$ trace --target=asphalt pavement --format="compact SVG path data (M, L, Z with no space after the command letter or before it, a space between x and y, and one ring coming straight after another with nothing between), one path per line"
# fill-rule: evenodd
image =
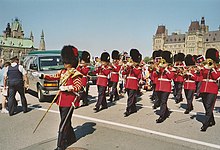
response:
M220 149L219 138L220 129L220 99L217 100L214 111L216 122L215 126L208 128L206 132L201 132L200 128L204 119L204 109L201 100L194 100L194 110L189 114L184 114L186 106L186 100L176 105L172 94L170 94L168 105L171 112L170 117L160 124L155 123L158 116L159 109L153 110L152 107L152 103L149 98L152 92L150 91L142 91L143 95L139 97L137 102L138 112L125 118L123 114L126 108L127 95L126 95L116 102L108 102L108 109L95 113L93 109L97 99L97 89L95 85L91 85L89 95L90 102L89 106L77 108L74 112L72 122L77 138L77 142L70 146L69 149L94 150L177 150L194 150L198 149L201 150ZM57 105L54 104L34 134L33 131L39 121L47 109L50 103L47 102L43 103L38 102L37 98L27 93L28 106L31 110L25 114L21 111L14 116L10 117L6 114L0 114L0 150L52 150L56 147L58 126L59 124L59 113ZM22 110L20 106L18 110Z

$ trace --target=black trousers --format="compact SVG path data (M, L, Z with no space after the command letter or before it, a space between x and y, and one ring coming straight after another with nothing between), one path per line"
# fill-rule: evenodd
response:
M156 84L153 83L151 84L152 88L152 94L151 99L154 100L155 100L156 96L156 90L155 92Z
M98 86L100 85L96 86L98 87L98 100L95 106L98 110L99 109L101 105L104 109L104 107L107 107L106 94L106 87L102 86Z
M174 89L173 94L175 98L176 101L181 101L182 100L182 96L183 82L174 82Z
M9 115L13 115L17 106L17 102L16 101L15 96L17 92L20 94L21 100L23 111L24 112L28 111L27 110L27 101L25 96L24 83L23 81L8 81L8 103Z
M193 104L192 104L194 96L195 90L184 89L186 100L187 98L187 110L193 110Z
M110 93L110 99L114 99L113 98L115 95L115 99L116 101L119 97L117 89L117 86L118 82L112 82L112 91Z
M71 107L59 107L61 121L60 121L58 138L57 145L58 147L62 147L63 148L68 146L77 141L76 140L76 139L74 131L71 125L71 120L73 112L73 108L71 111L70 110ZM71 112L70 113L68 117L66 122L65 123L62 131L61 132L61 128L64 122L65 118L66 118L69 111Z
M209 126L210 122L215 122L214 118L213 111L215 104L217 96L217 94L207 93L201 93L202 101L206 112L205 115L205 120L203 124L205 125L203 126Z
M128 97L127 104L126 112L131 113L133 113L137 111L136 105L137 91L138 90L126 89Z
M160 104L160 117L165 119L167 116L169 112L167 105L167 101L170 93L169 92L165 92L159 91L157 92L158 96L158 97L161 103Z
M83 104L88 104L88 94L89 88L89 84L87 84L86 87L81 89L80 96L80 100L84 101L83 102Z
M199 97L200 95L201 84L202 82L201 81L197 81L196 84L196 96Z

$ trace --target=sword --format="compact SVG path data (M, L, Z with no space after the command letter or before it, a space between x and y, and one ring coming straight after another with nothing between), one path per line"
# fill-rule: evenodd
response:
M74 107L74 103L80 95L78 93L74 92L73 92L76 96L73 102L72 103L72 104L66 116L62 125L60 129L60 133L62 133L64 126L65 125L68 118L70 114L70 113Z
M45 117L46 115L49 111L56 99L60 92L59 90L56 95L50 105L45 113L35 128L33 132L34 134L35 132Z

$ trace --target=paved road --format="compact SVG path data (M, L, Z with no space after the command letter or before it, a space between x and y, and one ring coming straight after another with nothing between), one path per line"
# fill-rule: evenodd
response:
M160 124L156 124L155 120L158 118L158 109L154 110L151 108L152 104L149 98L150 92L143 91L143 95L139 99L138 104L138 112L126 118L122 116L125 110L127 97L126 95L118 101L114 103L108 103L109 109L94 113L93 109L97 98L97 91L96 86L90 86L90 106L82 107L74 111L74 115L72 119L78 141L70 147L78 148L82 148L90 150L155 150L180 150L192 150L197 149L201 150L220 149L220 101L218 100L215 107L216 125L208 129L206 133L200 132L200 128L204 117L204 110L201 101L194 100L194 111L187 115L183 114L186 104L186 100L179 104L175 104L171 94L168 105L172 113L169 118ZM5 114L0 114L0 150L16 150L20 149L25 150L52 150L56 147L57 133L59 121L59 116L58 107L54 105L38 129L34 134L32 133L39 120L45 112L49 105L49 103L39 103L36 97L26 94L29 106L32 110L25 114L21 112L11 117Z

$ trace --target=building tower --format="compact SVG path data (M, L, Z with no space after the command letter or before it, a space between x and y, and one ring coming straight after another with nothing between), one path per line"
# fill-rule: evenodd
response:
M158 26L156 33L153 38L153 50L157 50L162 49L163 51L164 47L164 43L167 35L167 31L165 26L163 25L159 25L161 26Z
M31 41L34 42L34 37L32 32L31 30L30 37Z
M44 37L44 33L42 29L42 31L40 43L39 50L45 50L45 44Z

